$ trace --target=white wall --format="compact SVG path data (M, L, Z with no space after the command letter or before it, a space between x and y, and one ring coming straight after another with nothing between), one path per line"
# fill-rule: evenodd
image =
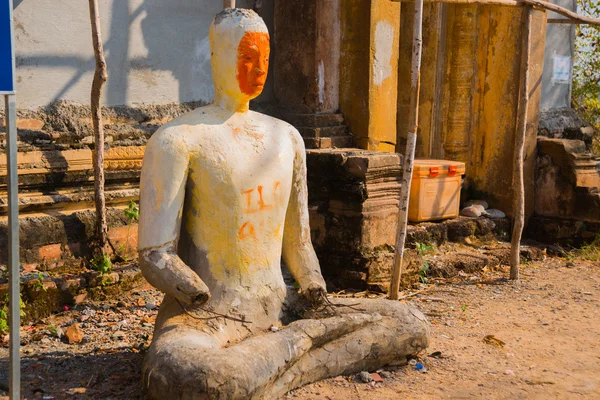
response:
M222 8L222 0L99 0L102 32L107 59L109 79L105 87L104 100L106 105L132 105L144 103L161 104L199 100L210 101L214 94L209 57L208 30L210 21ZM19 108L38 108L60 98L84 104L89 104L90 89L95 65L92 46L88 2L83 0L14 0L16 54L17 58L17 96ZM271 29L272 23L272 0L263 2L263 16ZM254 0L237 0L238 7L252 8ZM269 97L272 90L267 86L263 97Z

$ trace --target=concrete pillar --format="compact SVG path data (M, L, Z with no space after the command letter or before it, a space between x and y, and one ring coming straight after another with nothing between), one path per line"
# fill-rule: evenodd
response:
M340 0L298 0L292 3L280 0L275 2L275 28L274 41L277 50L274 61L275 97L280 106L290 111L299 113L338 112L339 102L340 16Z
M347 147L352 144L352 137L348 135L343 116L339 114L340 62L340 8L341 0L299 0L292 3L280 0L275 2L274 14L275 26L274 38L276 51L274 61L275 98L280 111L280 117L295 125L304 137L308 148Z
M342 44L340 105L352 132L355 136L357 145L364 149L384 151L394 151L396 140L396 102L398 91L398 64L400 25L400 3L383 0L342 0L342 36L344 40Z

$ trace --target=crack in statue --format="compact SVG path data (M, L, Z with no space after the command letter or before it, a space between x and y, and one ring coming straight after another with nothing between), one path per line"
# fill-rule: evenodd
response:
M299 386L332 376L376 369L389 364L401 363L428 345L429 324L419 311L399 302L363 299L327 299L325 283L311 242L307 202L305 149L299 132L288 123L248 110L249 101L259 95L265 83L270 49L268 31L261 18L250 10L226 9L215 18L210 28L211 58L216 95L214 103L180 116L157 131L148 142L142 170L139 244L140 264L147 281L166 294L157 318L153 341L145 360L143 370L144 388L151 399L222 399L275 398ZM280 262L281 256L300 287L300 291L285 287Z

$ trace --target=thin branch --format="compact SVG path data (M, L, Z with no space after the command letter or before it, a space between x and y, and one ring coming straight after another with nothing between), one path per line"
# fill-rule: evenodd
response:
M395 248L394 261L389 296L390 300L397 300L399 295L399 290L402 272L405 242L407 233L408 213L410 192L414 163L415 151L417 139L421 67L422 37L423 0L417 0L414 9L413 42L411 68L411 80L409 118L408 125L409 129L403 164L402 183L399 204L399 212Z
M532 7L526 6L523 24L523 34L521 74L522 78L520 90L520 99L518 121L518 125L516 131L516 138L513 174L513 188L514 192L513 196L513 227L511 243L511 258L510 279L515 280L519 280L520 256L520 243L524 226L525 212L525 196L523 162L524 164L524 147L527 130L527 124L529 100L529 88L531 41Z
M213 314L213 316L209 317L199 317L194 315L190 313L182 303L177 299L176 300L186 315L187 315L194 319L199 320L212 320L222 318L233 321L238 322L251 324L252 322L245 319L245 317L239 318L234 317L224 314L219 313L214 311L199 307L198 309L205 312Z
M99 247L103 253L107 243L107 227L104 190L104 127L102 122L101 101L103 87L108 78L106 62L104 54L100 24L100 18L97 0L89 0L90 17L92 34L92 39L96 65L91 92L91 109L94 132L95 149L94 150L94 176L96 215L96 233Z

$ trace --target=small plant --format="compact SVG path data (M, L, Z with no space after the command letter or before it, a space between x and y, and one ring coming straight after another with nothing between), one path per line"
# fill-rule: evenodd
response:
M58 328L54 325L49 325L47 328L48 332L52 335L54 336L58 336Z
M128 220L128 224L127 235L125 244L119 247L119 251L125 254L129 251L129 240L131 227L133 223L139 219L139 207L137 203L132 199L128 204L128 205L124 211L125 216Z
M430 245L423 243L416 243L416 245L415 246L417 251L421 254L422 254L435 251L434 250L434 248Z
M466 305L461 305L461 310L464 312L466 312L468 308L468 306Z
M124 212L129 221L130 225L133 221L137 221L139 217L139 207L135 201L131 200L128 204L128 205Z
M598 234L593 241L576 249L569 251L563 250L566 255L567 260L571 261L575 259L578 259L590 261L600 261L600 234Z
M8 322L9 306L9 297L7 293L4 300L4 304L0 310L0 334L3 335L9 332L9 328ZM25 305L20 296L19 298L20 304L20 316L23 317L25 316L24 308L25 310Z
M416 242L415 247L418 253L421 255L434 252L434 248L431 245L423 243L417 243ZM419 274L419 278L422 283L426 283L428 282L427 277L427 273L429 269L429 265L426 259L423 263L423 267L420 271Z
M109 255L105 253L102 253L95 256L91 261L91 268L99 272L103 275L110 272L112 269L112 264Z
M44 275L40 272L38 272L38 279L37 279L33 281L33 285L34 289L39 290L47 291L47 289L45 285L44 284L44 279L45 281Z

